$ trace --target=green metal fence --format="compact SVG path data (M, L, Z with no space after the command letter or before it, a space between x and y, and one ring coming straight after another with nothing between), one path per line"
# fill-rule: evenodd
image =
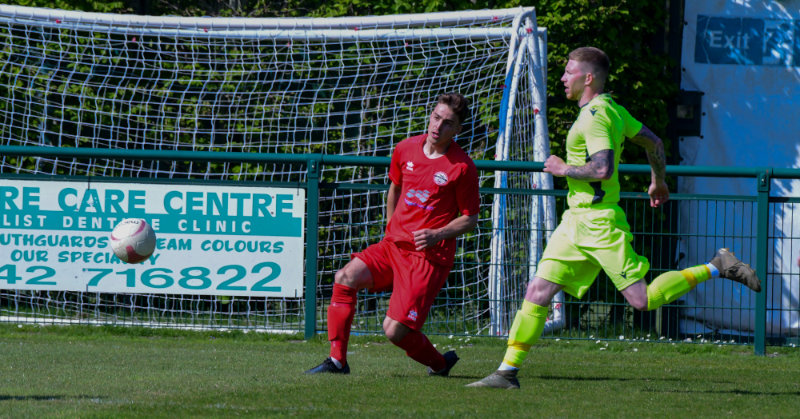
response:
M772 269L773 241L781 238L794 239L794 233L776 233L773 217L777 212L790 216L799 198L770 197L772 179L800 179L800 170L788 169L667 166L669 176L747 178L756 180L753 193L743 197L727 194L697 195L673 194L671 202L659 209L649 208L646 193L623 191L621 203L634 233L634 248L651 260L650 280L659 274L679 267L681 257L675 249L681 240L755 241L754 253L740 256L751 263L764 283L764 291L756 295L754 308L744 304L738 307L688 306L680 302L668 305L654 312L634 312L602 274L583 301L567 297L565 304L565 327L548 333L545 337L608 340L625 339L664 342L708 342L732 344L752 344L756 354L764 354L766 344L796 344L799 334L792 327L767 329L767 316L788 313L794 315L798 310L796 299L772 295L771 280L791 273ZM312 154L300 155L149 150L104 150L98 149L0 146L0 156L29 156L74 159L156 160L187 162L241 162L292 165L305 168L305 178L301 181L268 186L299 186L307 189L307 232L333 227L319 224L319 198L359 190L384 191L387 185L327 183L320 176L322 168L327 166L388 167L390 158ZM318 234L306 234L305 279L306 292L302 302L304 319L299 324L306 339L325 329L325 309L334 271L348 260L346 254L326 255L318 246ZM483 308L489 303L485 296L478 294L443 292L439 297L429 319L426 332L436 334L487 335ZM680 232L687 222L680 217L681 209L703 214L720 205L729 206L735 214L748 213L755 221L744 234L734 237L721 237L724 232L697 237ZM753 332L736 334L715 331L696 333L680 329L687 311L721 310L734 319L755 315ZM385 308L386 294L361 296L360 307L368 309L353 327L354 333L381 333L381 310ZM528 190L484 187L480 190L484 198L482 208L491 207L489 197L495 194L512 196L555 195L559 214L563 211L565 191ZM475 161L479 171L535 172L543 169L543 163ZM487 261L474 258L460 260L462 276L481 271ZM621 165L621 174L649 175L649 165ZM353 252L379 237L364 233L359 242L351 243ZM521 301L518 293L504 302L513 312ZM462 247L483 246L474 238L466 237L459 242ZM486 217L480 224L478 230L490 231L496 228ZM531 267L518 262L513 268L530 272ZM514 285L524 293L524 283ZM354 226L365 230L375 225ZM769 307L767 301L780 301Z

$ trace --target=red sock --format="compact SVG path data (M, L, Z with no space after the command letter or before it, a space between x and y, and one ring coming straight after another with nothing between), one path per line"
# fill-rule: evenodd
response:
M341 284L334 284L331 302L328 308L328 339L331 344L330 357L337 359L344 365L346 362L347 347L349 339L352 321L355 313L356 305L356 298L358 290Z
M426 336L420 332L412 330L399 342L394 344L405 350L408 356L418 362L429 367L434 371L440 371L446 367L446 362L444 358L430 342Z

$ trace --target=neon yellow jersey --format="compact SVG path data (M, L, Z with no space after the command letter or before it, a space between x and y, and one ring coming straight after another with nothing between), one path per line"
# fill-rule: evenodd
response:
M591 181L578 180L567 177L569 190L568 197L569 208L590 207L597 204L615 204L619 201L620 187L618 176L618 168L625 138L632 138L642 129L642 123L633 118L627 110L615 102L609 94L600 94L582 107L578 117L570 129L567 138L567 155L566 164L573 166L584 166L589 160L589 156L603 150L614 150L614 171L611 179L600 181Z

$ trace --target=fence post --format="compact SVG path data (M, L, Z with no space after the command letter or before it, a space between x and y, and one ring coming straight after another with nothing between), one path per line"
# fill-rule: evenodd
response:
M762 281L762 291L756 294L754 350L755 355L765 355L766 328L766 305L768 288L767 283L768 250L769 244L768 232L769 226L769 196L771 184L771 179L772 169L768 168L759 173L757 181L758 186L757 209L757 237L756 272L758 276Z
M307 174L306 181L307 185L306 234L306 267L305 295L304 338L307 340L313 337L316 332L316 290L317 268L318 238L319 192L319 160L307 160Z

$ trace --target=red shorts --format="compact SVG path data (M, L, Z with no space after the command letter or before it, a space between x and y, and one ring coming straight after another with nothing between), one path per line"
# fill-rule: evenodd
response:
M391 290L392 294L390 298L387 316L417 331L421 329L428 315L435 298L445 283L451 268L432 263L424 257L422 252L416 252L400 248L393 242L383 240L357 253L350 255L365 262L372 276L373 284L371 291L378 292Z

